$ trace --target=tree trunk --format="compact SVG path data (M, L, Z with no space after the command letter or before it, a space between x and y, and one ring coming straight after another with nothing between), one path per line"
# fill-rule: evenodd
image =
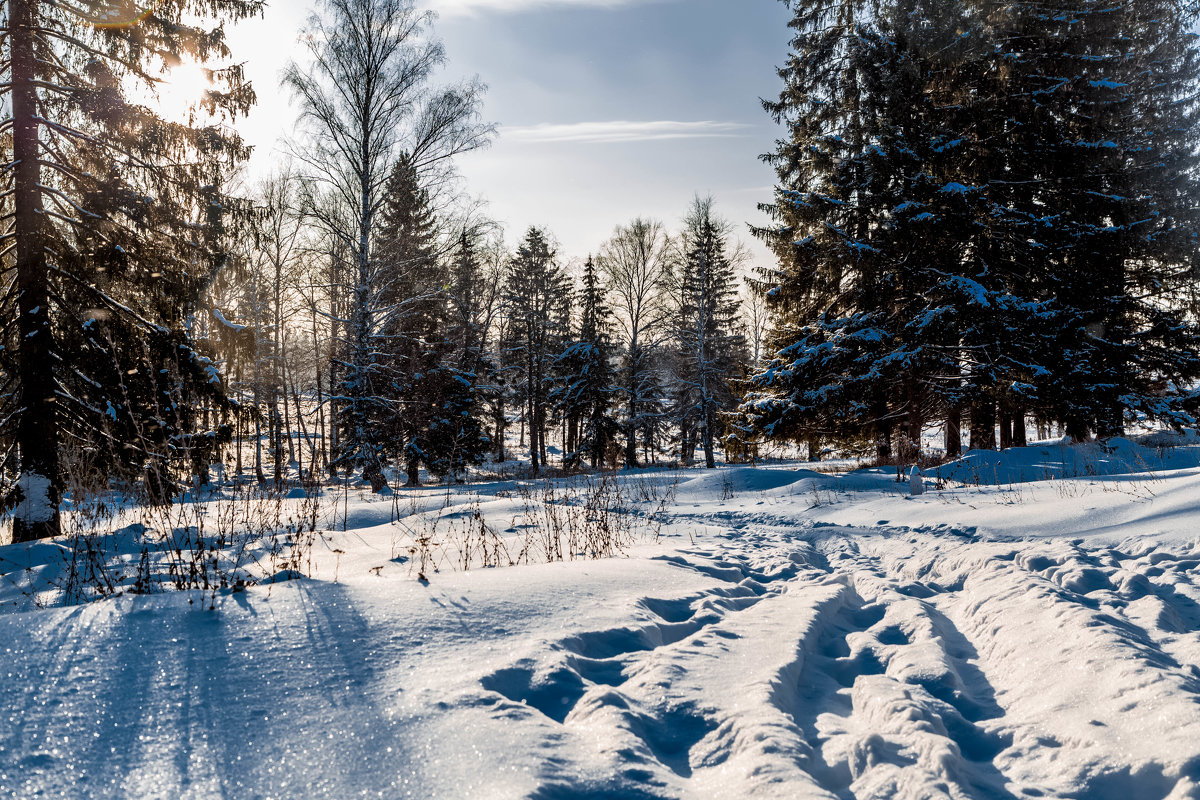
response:
M705 404L705 422L703 432L703 444L705 455L705 463L707 469L715 469L714 434L714 430L716 423L716 412L715 403L710 401Z
M996 450L996 406L994 401L988 400L979 403L972 409L971 416L970 445L971 449L986 450Z
M540 463L539 456L540 450L537 432L538 425L536 415L535 402L532 391L532 382L528 381L526 386L529 393L529 404L526 411L526 416L528 420L529 446L531 469L533 475L540 475Z
M312 474L316 467L316 452L312 442L302 410L301 400L297 389L293 384L290 388L295 407L297 422L301 436L308 448L309 462L308 473ZM303 447L300 451L301 457L297 460L298 474L302 481L305 474L305 469L302 456Z
M637 440L636 432L637 428L636 369L631 365L630 373L629 398L629 417L626 430L625 468L633 469L638 467Z
M506 459L506 451L505 442L507 422L503 400L502 398L497 400L494 412L494 421L496 441L496 447L495 458L498 463L503 463Z
M546 414L544 408L544 401L539 397L538 407L536 413L538 425L537 426L537 432L542 466L548 466L547 440L547 423Z
M50 320L48 271L43 241L39 131L33 38L33 18L36 0L10 0L9 9L15 190L13 232L16 244L16 280L18 292L18 336L17 375L20 413L16 425L15 439L19 454L21 501L14 512L13 538L16 543L51 537L60 533L60 505L63 483L59 460L60 436L53 370L55 348Z
M893 451L892 442L892 432L890 427L885 427L876 433L876 440L877 460L882 464L886 463L891 460Z
M262 484L266 482L265 475L262 466L261 427L261 416L256 412L254 422L254 465L256 482ZM269 434L270 438L274 438L273 432Z
M339 339L339 326L338 319L344 314L343 303L338 301L335 294L335 312L330 318L330 326L329 379L328 384L331 397L328 407L328 426L329 436L327 462L330 477L336 480L338 476L338 464L340 456L339 409L332 396L336 396L340 378L336 356L336 350ZM334 287L342 285L337 252L330 251L330 286Z
M593 469L602 469L604 465L604 455L608 445L608 441L600 422L599 416L595 415L591 419L591 434L592 438L591 447L591 465Z
M679 421L679 461L683 462L684 467L691 467L691 459L695 452L692 448L692 438L696 434L692 430L690 421L684 417L684 419Z
M1012 428L1012 443L1014 447L1027 447L1027 440L1026 419L1024 411L1018 410L1013 413Z
M312 479L315 479L318 461L327 465L328 461L326 447L326 430L325 425L322 359L317 332L315 310L311 318L313 347L313 351L316 356L314 364L315 374L316 407L314 425L317 438L311 460Z
M576 454L579 449L579 436L580 420L577 413L572 413L568 419L566 436L567 440L567 444L564 448L564 462L568 455ZM579 460L576 456L573 460L577 466Z
M947 415L945 427L945 449L946 457L951 459L958 458L962 452L962 432L961 428L962 420L962 412L960 406L954 406L947 410Z
M411 487L416 487L420 486L419 473L419 460L413 458L409 458L406 463L406 467L407 479L406 486Z

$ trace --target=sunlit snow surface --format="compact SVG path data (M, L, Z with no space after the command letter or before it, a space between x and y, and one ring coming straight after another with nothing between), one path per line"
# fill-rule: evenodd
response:
M1186 798L1200 794L1200 547L1200 447L1190 440L1165 449L1126 442L1080 450L1047 443L1001 455L976 453L924 480L928 493L914 499L887 469L828 475L793 465L683 472L661 543L637 543L624 558L432 574L426 586L395 553L390 500L352 496L346 514L353 529L318 542L313 578L218 595L215 612L179 592L0 614L0 796L19 798L729 798ZM476 505L498 529L508 529L515 512L512 482L456 489L444 514ZM21 569L47 563L52 547L0 548L7 574L0 600L17 609ZM420 494L432 510L446 503L445 489Z

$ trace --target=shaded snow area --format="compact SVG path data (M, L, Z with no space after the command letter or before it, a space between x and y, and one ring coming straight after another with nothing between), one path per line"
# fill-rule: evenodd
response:
M130 594L72 607L35 608L25 601L54 558L55 546L1 548L8 613L0 614L0 789L13 798L630 798L1061 798L1161 800L1200 797L1200 446L1191 438L1071 447L1048 442L1002 454L974 453L924 478L925 494L913 497L907 470L819 474L797 465L625 475L627 502L611 506L630 535L613 558L570 560L588 537L576 537L556 564L520 550L531 541L528 502L569 506L581 495L534 493L527 482L419 491L396 523L395 501L351 494L338 512L351 530L319 536L303 578L216 592L214 611L193 592ZM455 519L491 527L516 567L455 569L463 555L449 527ZM427 535L442 552L425 558L428 583L420 582L407 537Z

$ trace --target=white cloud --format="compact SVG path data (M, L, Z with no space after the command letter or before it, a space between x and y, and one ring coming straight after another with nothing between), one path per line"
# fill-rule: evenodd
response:
M444 17L469 16L482 12L511 13L550 8L612 8L660 1L662 0L426 0L425 5Z
M507 127L501 128L501 138L513 141L535 143L581 143L596 144L642 142L687 139L720 138L733 138L741 135L749 126L743 124L711 121L684 122L672 121L651 121L643 122L621 121L608 121Z

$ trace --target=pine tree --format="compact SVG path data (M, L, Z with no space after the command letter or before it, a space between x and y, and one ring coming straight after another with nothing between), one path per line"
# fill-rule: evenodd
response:
M553 397L554 404L565 415L578 421L578 430L574 440L567 448L567 464L576 465L586 457L594 470L602 467L609 444L617 435L620 426L610 413L617 393L613 367L614 349L611 342L612 312L605 302L604 289L599 280L594 259L589 257L585 263L578 296L579 329L555 363L555 370L561 379Z
M146 489L155 500L170 496L172 462L213 436L200 429L200 408L222 404L220 378L192 342L201 291L222 262L222 235L240 208L219 187L248 150L221 122L246 111L254 97L238 66L208 72L216 86L197 101L206 116L194 113L191 126L165 120L136 98L155 91L165 70L186 61L210 62L229 58L221 24L259 12L259 0L201 0L187 5L156 5L148 11L101 0L49 4L23 0L7 3L4 98L13 118L2 134L8 162L3 172L7 283L11 287L4 297L5 341L0 357L5 379L4 414L5 474L18 474L13 538L20 541L58 533L65 468L91 468L127 477L143 471ZM84 466L63 462L64 449L82 447Z
M505 283L504 298L506 314L509 318L507 338L503 345L505 361L515 370L514 388L523 407L528 428L531 469L537 475L545 461L548 400L553 359L567 333L561 327L566 303L569 299L565 277L544 231L531 227L510 263Z
M729 226L714 217L711 199L697 198L688 214L684 236L685 259L681 276L681 304L676 334L682 358L678 383L691 391L686 394L690 406L683 409L682 418L697 420L707 469L715 468L715 439L722 426L720 419L722 413L733 409L734 396L730 382L746 359L744 337L740 329L740 306L736 291L736 277L727 250L725 232Z

